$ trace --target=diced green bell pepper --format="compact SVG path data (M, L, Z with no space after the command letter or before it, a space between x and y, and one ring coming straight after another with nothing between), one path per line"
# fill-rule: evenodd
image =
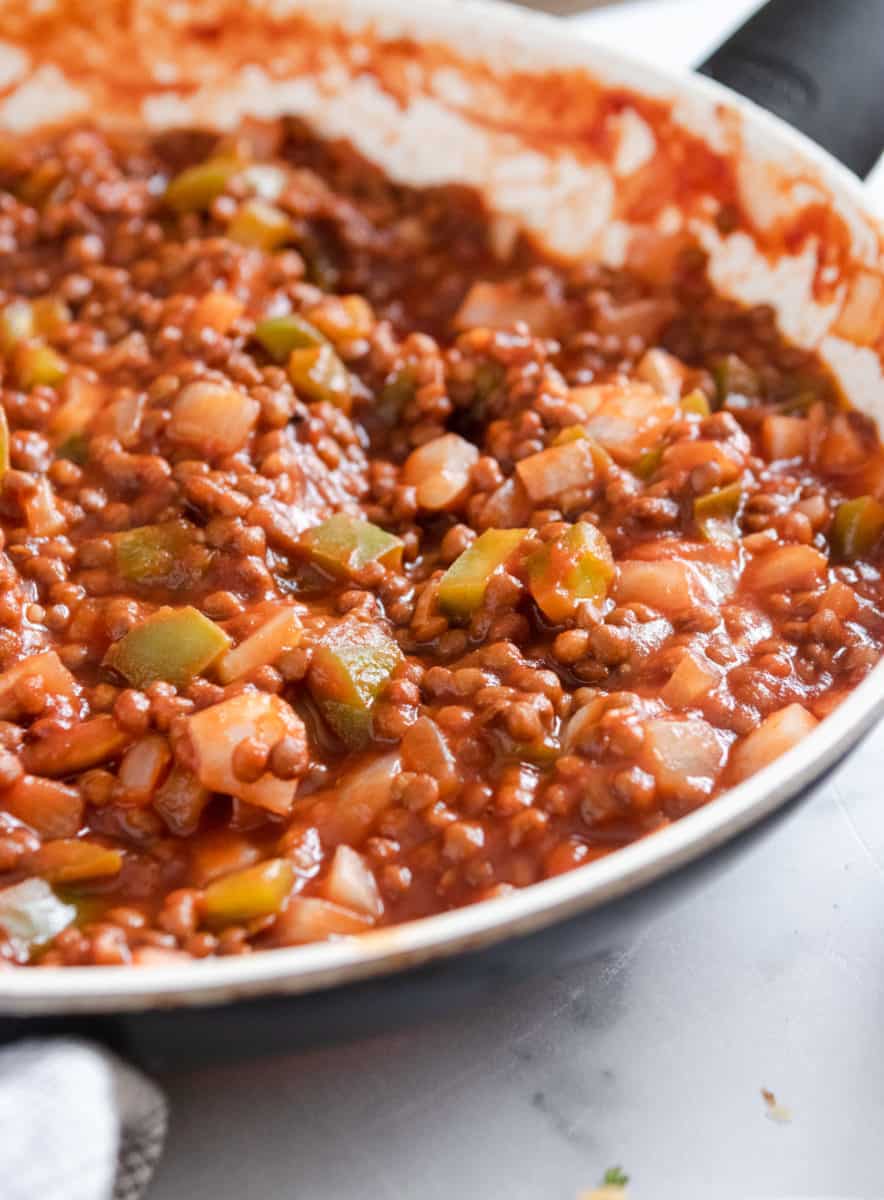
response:
M545 738L533 743L520 742L516 743L511 743L506 752L506 758L512 762L525 762L534 764L541 767L547 767L553 764L562 754L562 749L560 744L552 738Z
M639 478L646 481L653 477L661 465L663 454L663 446L656 446L645 451L640 457L633 468L634 474Z
M347 411L350 405L351 385L349 373L331 346L327 343L318 346L293 350L289 358L288 371L291 382L299 393L310 401L324 401Z
M121 850L83 839L72 838L47 841L30 858L28 864L30 870L51 884L63 885L118 875L122 867L123 857Z
M565 428L560 431L553 440L551 444L557 446L580 440L588 440L588 435L584 427L580 424L576 424Z
M7 934L19 959L23 962L36 950L45 945L56 935L72 923L77 915L75 907L61 901L44 879L30 878L0 891L0 925Z
M142 687L159 680L181 687L206 670L232 643L220 627L193 607L179 608L161 608L111 646L105 657L105 664L122 674L134 687Z
M482 533L449 567L440 580L438 595L439 607L450 617L457 620L467 620L482 605L490 577L512 557L527 535L529 531L523 528L512 529L489 529Z
M716 386L717 398L719 406L726 404L729 397L738 396L749 398L757 398L761 393L760 381L756 372L736 354L728 354L717 360L712 369L713 376Z
M221 928L276 914L281 910L292 889L295 879L294 866L286 859L278 858L264 861L221 877L208 885L204 897L204 911L206 923L212 927Z
M398 421L405 406L414 399L416 388L415 374L412 367L405 365L388 376L380 392L374 412L385 425L393 426Z
M82 466L88 461L89 453L89 438L84 434L75 433L64 439L58 447L56 453L56 457L68 460Z
M852 560L868 555L884 531L884 505L869 494L868 495L840 503L836 511L830 537L833 552L839 559Z
M821 402L828 406L838 401L838 395L830 381L821 375L807 371L800 371L786 376L783 382L788 391L786 395L781 395L776 401L777 412L787 414L793 413L800 414L806 413L814 404Z
M160 524L137 527L114 535L112 540L115 546L117 571L126 579L137 584L148 584L164 581L181 568L183 558L193 546L196 532L193 526L181 519Z
M208 210L215 199L224 191L232 177L243 168L243 164L237 157L217 157L185 169L171 180L167 186L164 199L167 205L179 212L195 212Z
M709 540L716 541L736 537L735 521L739 513L742 500L742 487L738 482L696 498L694 502L694 518L703 536Z
M710 407L709 402L706 396L699 388L695 388L681 399L681 407L683 412L687 414L694 414L705 417L710 415Z
M340 274L333 255L316 232L308 229L298 237L298 249L306 264L309 281L326 292L333 292L338 285Z
M486 360L477 365L474 377L474 387L477 400L482 404L503 384L506 373L504 366L498 362L490 360Z
M257 248L269 252L276 250L292 239L294 230L290 219L283 211L260 199L251 199L242 205L232 219L227 230L227 236L232 240L244 246Z
M528 585L532 596L546 618L556 624L573 616L578 601L598 599L606 594L615 574L615 565L610 546L603 534L593 524L579 521L558 538L543 545L528 561Z
M796 414L801 415L806 414L811 407L820 400L819 394L811 390L797 391L776 403L776 412L786 415Z
M255 337L277 363L285 362L290 356L293 350L317 347L325 344L326 339L309 321L297 314L289 314L266 318L256 324Z
M372 710L381 691L402 659L398 644L380 628L372 623L351 621L340 625L326 633L314 651L308 682L311 693L327 722L342 741L351 749L363 748L370 741L372 734Z
M50 347L38 340L29 340L19 344L14 351L12 362L13 374L17 385L26 391L40 385L54 387L63 380L67 372L67 365L63 358Z
M337 514L321 524L305 531L301 536L300 543L312 562L333 575L342 576L354 576L369 563L379 562L387 566L398 566L402 558L402 542L398 537L367 521L345 514Z

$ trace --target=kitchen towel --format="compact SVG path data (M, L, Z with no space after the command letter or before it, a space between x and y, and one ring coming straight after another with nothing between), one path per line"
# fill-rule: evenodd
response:
M0 1192L5 1200L142 1200L164 1145L168 1114L167 1103L161 1091L142 1074L97 1046L71 1039L23 1041L0 1052Z

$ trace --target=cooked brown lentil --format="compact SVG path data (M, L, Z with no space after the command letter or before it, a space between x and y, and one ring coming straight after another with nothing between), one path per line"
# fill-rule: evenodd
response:
M5 149L0 169L0 351L2 363L0 546L0 953L8 963L121 964L224 955L348 935L474 902L583 865L690 812L796 743L869 671L882 652L882 453L872 422L847 408L820 362L781 339L770 307L742 308L713 294L700 251L685 250L666 288L597 265L549 266L523 238L497 257L492 219L464 188L407 189L391 182L345 146L320 142L296 122L248 123L234 139L197 132L125 137L78 129Z

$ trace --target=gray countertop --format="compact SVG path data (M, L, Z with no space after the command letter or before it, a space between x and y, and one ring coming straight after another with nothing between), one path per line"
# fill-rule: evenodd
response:
M494 996L397 1033L345 1045L162 1077L173 1111L169 1143L149 1200L452 1200L573 1200L617 1163L632 1176L631 1200L757 1200L883 1196L884 1180L884 740L876 733L818 790L732 849L658 887L587 918L611 931L606 954L516 980ZM715 7L726 25L747 0L705 5L685 1L657 8L656 52L673 63ZM626 5L588 22L607 41L632 45ZM792 1117L787 1123L771 1119L760 1090L769 1088ZM672 28L677 11L685 29Z

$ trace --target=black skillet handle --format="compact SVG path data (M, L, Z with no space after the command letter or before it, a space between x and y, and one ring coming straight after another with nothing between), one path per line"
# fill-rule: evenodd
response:
M866 177L884 148L884 0L769 0L697 69L701 72L778 115L822 146L859 176Z

